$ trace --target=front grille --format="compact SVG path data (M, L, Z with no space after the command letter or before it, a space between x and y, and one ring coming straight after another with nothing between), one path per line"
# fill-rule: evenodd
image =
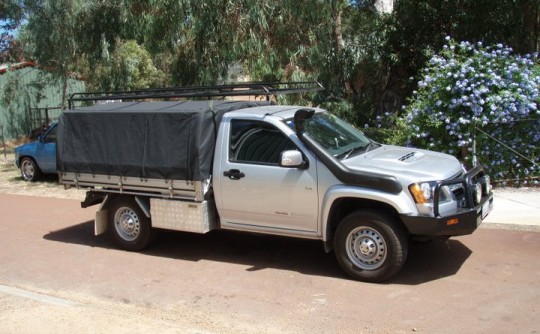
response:
M457 174L452 178L448 179L437 184L436 188L436 193L434 203L434 215L439 217L439 194L444 186L448 187L458 202L458 208L468 208L466 209L474 208L479 201L475 196L477 194L475 183L481 183L484 179L485 188L489 188L489 179L486 180L486 176L484 171L481 166L477 166L466 172L464 171ZM488 195L488 191L486 194L484 196Z
M455 183L457 184L449 185L449 188L456 199L458 203L458 207L462 208L466 206L465 191L464 187L462 183ZM463 171L461 171L446 181L451 181L461 179L464 175Z

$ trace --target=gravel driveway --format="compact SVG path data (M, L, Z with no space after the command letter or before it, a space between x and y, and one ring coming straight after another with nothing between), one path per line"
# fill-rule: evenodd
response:
M37 182L24 182L19 171L15 165L14 161L15 155L12 153L7 153L5 158L3 154L0 157L0 193L34 196L84 200L85 195L85 191L78 189L71 189L65 190L63 186L58 183L58 179L56 175L45 175Z

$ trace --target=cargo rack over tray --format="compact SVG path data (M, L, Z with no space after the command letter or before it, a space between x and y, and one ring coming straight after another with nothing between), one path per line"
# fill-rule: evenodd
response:
M291 83L247 83L231 85L167 88L120 92L76 93L70 97L70 109L63 112L59 120L57 144L57 164L60 182L67 186L99 189L103 192L130 194L150 194L154 196L179 199L201 201L209 189L218 127L224 113L236 110L273 104L269 96L276 95L321 91L323 86L316 82L295 82ZM267 96L267 100L257 101L210 99L222 96ZM75 101L87 102L88 106L74 106ZM106 101L112 103L91 104L97 101Z
M161 88L128 91L75 93L71 95L68 101L69 109L73 109L73 102L118 101L130 101L148 99L158 99L162 100L184 98L182 99L205 98L236 96L266 96L266 100L270 100L270 96L282 95L298 93L315 92L323 90L323 86L319 82L310 81L308 82L291 82L283 83L279 82L269 83L246 83L219 85Z

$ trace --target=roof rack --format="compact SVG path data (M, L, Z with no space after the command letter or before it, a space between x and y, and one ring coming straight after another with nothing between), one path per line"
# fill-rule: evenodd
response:
M110 100L118 100L127 101L149 99L195 98L205 98L233 96L266 96L268 101L271 96L320 91L324 89L320 83L312 81L310 82L293 82L283 83L279 82L271 83L244 83L223 85L203 86L180 87L149 89L128 91L104 92L75 93L71 95L68 101L69 109L72 109L74 102L82 102Z

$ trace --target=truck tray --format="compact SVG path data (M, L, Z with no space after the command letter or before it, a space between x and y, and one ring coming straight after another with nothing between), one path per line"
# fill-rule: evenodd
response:
M200 202L204 200L204 196L209 187L209 181L194 181L163 179L145 179L134 177L111 175L95 175L83 173L63 172L59 172L59 181L67 187L88 188L98 189L105 192L140 195L150 195L154 197L188 200Z

